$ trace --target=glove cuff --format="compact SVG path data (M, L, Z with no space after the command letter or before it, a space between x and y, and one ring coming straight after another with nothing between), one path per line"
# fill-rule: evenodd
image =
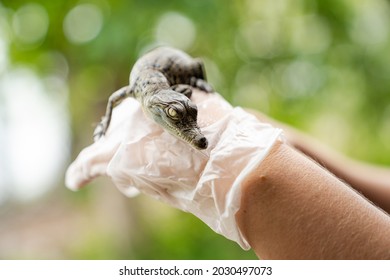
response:
M196 193L200 195L194 199L203 202L202 209L213 209L216 213L209 213L209 211L201 211L197 216L209 225L213 230L238 243L243 249L248 250L250 246L239 229L235 220L235 216L240 207L241 197L241 185L245 179L266 157L273 146L278 140L283 141L282 130L265 123L260 122L252 115L246 112L237 106L226 118L203 130L211 144L209 158L196 188ZM214 125L218 127L218 131L214 129ZM210 196L210 201L204 198Z

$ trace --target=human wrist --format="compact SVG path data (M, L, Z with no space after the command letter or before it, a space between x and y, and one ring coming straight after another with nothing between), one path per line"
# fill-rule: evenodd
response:
M241 190L241 205L239 210L236 214L236 221L241 233L249 243L252 248L257 240L253 240L252 236L257 235L253 233L257 233L259 224L257 217L262 214L258 212L258 203L260 203L259 198L266 189L269 184L269 181L275 180L269 176L273 177L272 173L267 172L272 169L274 164L283 159L282 150L287 144L277 140L265 158L262 161L246 178L242 183Z

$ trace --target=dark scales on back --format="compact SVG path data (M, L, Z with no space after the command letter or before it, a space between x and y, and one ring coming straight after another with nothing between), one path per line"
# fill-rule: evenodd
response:
M179 50L167 47L159 47L149 52L137 60L130 74L129 81L129 85L122 88L112 94L109 98L106 113L102 120L96 128L94 134L95 142L106 133L110 123L113 108L117 105L125 98L131 96L139 101L144 112L167 131L173 135L185 141L197 149L203 149L207 148L208 142L200 130L197 124L197 107L190 99L192 92L192 87L195 87L206 92L213 92L212 88L206 81L206 76L203 63L200 59L191 57L185 53Z

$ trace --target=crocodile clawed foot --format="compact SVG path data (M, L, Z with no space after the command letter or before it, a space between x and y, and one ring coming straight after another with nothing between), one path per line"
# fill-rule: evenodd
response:
M106 130L104 129L104 125L103 120L102 122L98 124L94 131L93 136L94 142L98 141L101 137L105 135Z
M191 80L191 85L192 85L197 88L207 93L211 93L215 91L214 90L210 84L206 81L205 80L196 78L197 77L192 77Z
M190 85L184 84L182 84L172 85L171 89L175 91L183 94L187 97L190 98L192 94L192 89Z

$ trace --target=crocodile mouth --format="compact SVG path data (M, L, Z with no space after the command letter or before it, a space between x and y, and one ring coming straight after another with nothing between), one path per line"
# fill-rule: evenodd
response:
M186 131L190 132L189 133L185 133L181 130L171 125L167 124L166 127L169 132L175 136L183 140L191 145L197 149L206 149L208 145L208 143L206 137L204 137L202 133L195 131L195 129L187 129ZM192 134L191 136L188 134Z

